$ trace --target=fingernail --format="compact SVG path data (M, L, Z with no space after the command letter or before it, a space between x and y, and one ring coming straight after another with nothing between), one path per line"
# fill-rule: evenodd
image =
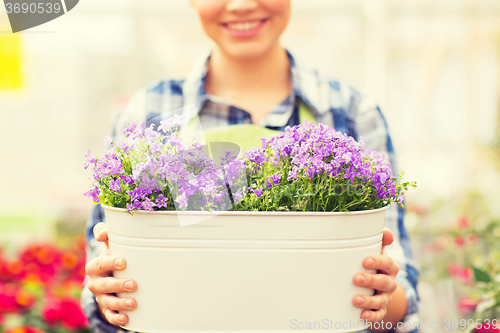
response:
M359 275L357 279L357 283L360 284L362 284L366 282L366 279L364 275Z
M131 309L132 307L132 301L130 300L125 300L124 304L127 308Z
M366 267L370 268L371 266L372 268L375 262L372 258L369 258L366 263Z
M114 260L114 263L115 267L120 268L121 268L122 264L122 260L119 258L118 258Z
M131 282L130 281L126 281L124 285L126 290L128 291L132 291L133 287Z
M119 316L118 319L118 320L122 325L124 323L124 319L123 316Z
M358 299L357 304L360 305L365 303L365 299L364 298L360 296L359 298L358 296Z
M369 312L367 312L366 315L366 317L364 318L369 319L371 317L371 313Z

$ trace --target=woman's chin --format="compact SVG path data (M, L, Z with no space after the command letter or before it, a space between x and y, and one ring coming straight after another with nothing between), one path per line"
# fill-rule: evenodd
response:
M261 57L265 55L272 50L273 47L270 45L264 45L260 43L250 42L229 45L225 46L224 48L219 47L226 55L232 58L240 60L248 60L255 59Z

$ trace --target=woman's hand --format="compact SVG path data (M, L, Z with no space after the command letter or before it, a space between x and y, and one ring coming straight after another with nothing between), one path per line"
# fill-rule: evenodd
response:
M392 300L392 296L398 286L396 276L400 268L398 263L386 254L384 250L385 246L392 244L394 237L393 233L388 229L383 229L382 251L382 255L373 255L366 257L363 263L364 267L377 270L377 274L359 273L354 276L353 282L359 286L375 289L375 296L356 295L353 299L353 304L357 306L368 310L362 312L361 317L364 321L373 322L381 321L387 315L387 306Z
M102 316L111 324L117 326L126 324L128 321L128 316L124 314L118 314L117 311L130 310L136 308L136 301L132 298L122 298L116 297L113 293L133 292L137 287L136 282L130 279L119 279L113 277L113 271L123 270L126 265L124 258L110 256L108 242L108 232L106 224L101 222L96 225L93 230L96 241L105 242L105 252L98 257L86 264L85 270L90 279L87 286L92 293L96 295L96 299Z

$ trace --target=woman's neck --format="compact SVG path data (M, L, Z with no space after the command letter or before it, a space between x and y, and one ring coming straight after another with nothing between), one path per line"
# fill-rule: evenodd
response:
M258 123L270 110L275 105L279 103L291 93L291 84L288 57L285 50L279 44L267 53L257 58L247 59L236 59L226 54L218 48L213 51L210 60L205 86L206 91L211 94L225 99L231 101L234 105L243 109L251 114L254 123Z

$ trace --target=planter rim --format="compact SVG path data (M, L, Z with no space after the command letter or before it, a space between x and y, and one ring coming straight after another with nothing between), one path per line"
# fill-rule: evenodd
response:
M219 211L215 212L201 211L153 211L144 211L142 210L134 211L133 214L175 215L188 216L204 216L208 215L215 216L266 216L295 216L299 215L304 216L331 216L354 215L372 214L386 210L390 207L390 204L381 208L368 210L347 212L301 212L295 211L291 212L281 211ZM126 209L113 207L100 203L103 208L108 210L120 212L126 212Z

